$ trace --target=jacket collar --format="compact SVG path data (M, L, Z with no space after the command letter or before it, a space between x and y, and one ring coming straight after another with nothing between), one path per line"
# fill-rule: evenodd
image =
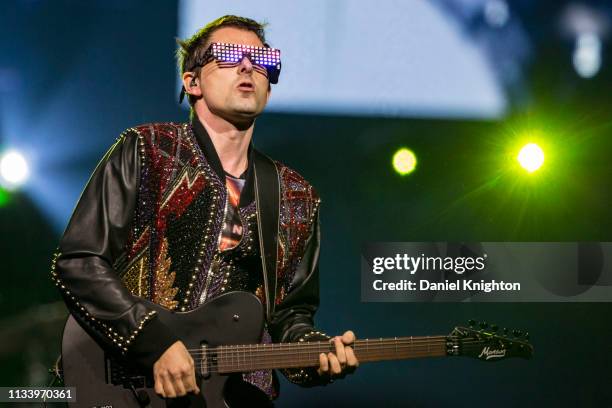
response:
M197 141L206 159L213 170L220 180L225 184L225 179L226 175L219 158L218 154L210 137L205 128L195 113L191 120L191 125ZM253 158L253 143L251 142L248 148L248 164L247 169L240 177L245 179L245 184L240 197L239 207L244 207L253 202L254 198L254 181Z

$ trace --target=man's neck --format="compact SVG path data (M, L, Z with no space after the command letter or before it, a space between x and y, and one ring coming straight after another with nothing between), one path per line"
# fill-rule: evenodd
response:
M206 130L214 146L224 171L232 176L239 177L248 168L248 149L252 136L254 128L254 122L246 129L239 129L235 125L205 109L196 109L195 114Z

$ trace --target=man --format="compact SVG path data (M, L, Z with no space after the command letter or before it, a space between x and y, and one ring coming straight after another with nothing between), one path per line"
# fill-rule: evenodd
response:
M137 363L152 370L157 394L169 398L199 392L192 359L184 345L139 298L147 299L173 310L188 311L225 292L239 290L253 292L266 307L266 323L261 342L333 341L336 353L320 354L319 368L283 370L289 380L305 386L324 384L355 369L358 364L351 346L356 337L349 331L333 339L313 329L313 316L318 305L319 200L315 191L298 173L275 161L280 186L280 202L276 270L264 274L260 252L262 234L259 230L252 143L255 119L264 109L280 72L279 53L267 46L262 25L252 20L234 16L224 16L212 22L186 41L180 43L178 54L184 88L180 96L186 93L192 108L191 124L158 123L140 126L125 131L97 167L82 195L61 241L52 275L73 315L86 331L109 351L118 352ZM248 405L266 405L279 394L277 380L270 370L244 374L228 395L229 400L249 394Z

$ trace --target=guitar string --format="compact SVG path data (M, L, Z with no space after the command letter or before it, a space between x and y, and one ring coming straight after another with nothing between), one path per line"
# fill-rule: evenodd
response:
M264 353L271 352L277 354L293 354L305 351L317 350L330 346L330 351L334 350L333 343L319 341L317 342L289 343L274 343L274 346L259 344L233 345L208 347L205 349L188 349L189 352L194 355L217 353L218 354L222 353L225 355L251 353ZM378 349L386 347L393 348L397 346L402 347L435 345L447 342L447 338L434 338L427 340L396 340L391 339L383 343L379 340L374 340L367 342L361 339L357 345L360 349L370 347ZM465 344L477 343L482 344L484 340L466 340L460 343ZM355 343L351 345L355 350Z
M275 356L266 356L258 358L254 362L252 356L248 359L244 356L235 356L240 358L226 358L229 356L221 356L224 361L222 362L212 359L208 367L208 372L214 372L221 366L229 370L244 371L253 371L257 369L271 368L266 366L258 368L256 364L262 364L287 363L286 358ZM397 358L397 354L401 352L412 351L411 355L405 355L404 358L429 356L433 357L438 356L442 357L444 355L437 354L445 349L439 349L439 344L437 350L410 350L405 348L398 350L387 348L384 350L370 350L378 352L377 358L383 357ZM464 352L468 353L472 350L478 350L480 346L473 345L464 347ZM297 363L296 367L304 366L304 363ZM314 360L317 358L314 355L310 357ZM367 350L361 350L362 353L367 353ZM367 356L362 355L362 360L365 356L367 362ZM198 363L203 362L200 359ZM292 356L296 355L293 352Z
M271 350L278 346L275 350L278 350L284 348L308 348L309 346L313 346L317 347L323 344L328 344L333 345L333 342L321 341L317 341L315 342L303 342L281 343L270 343L266 344L262 343L231 345L212 346L215 349L228 348L228 350L236 350L240 348L257 347L263 350ZM376 339L360 339L355 342L359 345L369 345L376 346L386 342L393 342L393 344L403 344L410 343L414 344L434 342L447 340L446 336L431 336L427 338L420 337L416 338L405 337ZM187 350L193 352L203 351L201 348L192 348Z
M252 360L265 360L282 359L286 357L292 357L309 354L313 357L322 353L334 351L332 349L323 349L312 348L299 352L284 352L262 353L251 353L247 351L243 352L212 352L208 353L204 356L205 352L194 355L195 359L200 361L205 358L211 361L222 359L226 361ZM443 344L433 344L429 345L413 345L385 346L370 350L363 348L356 349L355 352L364 354L368 353L403 352L409 351L418 352L429 352L433 350L439 350ZM465 343L461 350L466 351L470 348L481 348L482 344L478 342L479 344L470 345ZM446 351L446 346L441 349Z
M310 346L318 346L322 344L328 344L333 345L333 342L323 341L317 341L315 342L301 342L279 343L257 343L249 344L223 345L208 347L207 350L214 349L219 350L227 347L227 351L237 350L241 352L246 348L254 348L264 350L275 350L292 348L293 349L298 349L306 348ZM356 340L351 346L358 345L362 346L367 345L376 347L382 344L410 344L429 343L441 341L453 342L458 340L443 336L429 336L427 337L407 337L385 338L361 339ZM482 343L486 341L491 341L496 339L479 339L477 340L465 340L461 341L462 344L469 343ZM194 352L202 351L202 348L192 348L187 351ZM520 340L516 340L506 339L520 343L525 343Z
M190 354L194 355L213 354L219 354L223 353L225 355L238 354L242 355L246 352L250 352L266 354L266 353L284 355L293 355L300 352L315 351L329 347L330 351L334 350L334 343L323 342L288 343L275 343L283 345L281 347L271 346L264 346L257 344L251 346L247 345L225 346L220 346L204 349L189 349ZM406 341L399 341L396 343L385 343L385 344L370 342L366 344L365 341L356 345L361 349L366 348L379 349L399 347L426 347L430 345L439 345L445 343L446 339L434 339L436 340L414 342ZM354 343L351 347L355 349Z
M295 356L296 354L321 353L328 350L331 352L334 351L333 346L321 342L320 347L310 347L295 351L287 350L260 349L255 351L245 348L241 350L228 350L224 351L218 350L209 350L205 352L195 353L190 353L195 356L200 356L206 354L209 356L214 355L232 358L246 358L247 354L251 358L259 358L271 356ZM435 347L439 347L443 345L442 341L435 343L417 345L409 344L375 346L370 348L364 345L353 349L359 352L382 352L389 350L401 349L403 350L412 348L415 349ZM463 346L473 346L469 343L465 342ZM480 344L482 342L473 342Z
M293 365L286 364L286 362L282 360L269 360L264 362L260 362L261 365L244 363L210 364L207 369L207 373L239 372L247 372L273 368L267 365L282 365L286 368L313 367L318 365L318 362L312 361L312 366L308 363L296 363ZM423 357L433 357L438 356L442 357L442 355L432 355L431 353L421 352L419 353L415 353L405 357L405 359ZM383 361L385 356L392 360L398 357L394 354L386 354L380 356Z
M213 374L218 373L243 372L247 372L273 368L265 366L261 367L258 367L249 362L229 362L224 364L211 364L208 366L207 373ZM386 356L390 359L407 359L423 357L443 357L443 355L436 354L432 354L432 352L426 352L424 351L416 352L408 356L397 357L397 353L388 351L384 354L380 354L376 360L372 360L369 362L384 360ZM310 365L304 365L304 363L296 363L296 366L283 367L285 368L316 367L316 364ZM271 364L281 364L286 362L281 359L273 359L265 362Z
M219 357L216 359L218 360L212 359L208 369L216 369L220 364L227 368L237 368L245 365L247 366L238 371L245 371L253 366L253 358L251 355L248 362L246 357L237 355L232 356L224 355L220 357L224 362L219 362ZM446 350L423 350L423 346L420 346L422 350L412 350L404 348L405 349L395 350L388 347L384 350L374 350L382 356L392 357L401 352L412 351L414 356L434 356L431 354ZM273 356L261 356L256 358L262 363L265 362L269 363L280 362L286 362L285 356L271 355ZM473 345L462 348L464 353L480 349L480 345ZM361 350L362 355L367 353L367 350ZM317 358L314 355L310 357L314 360ZM295 356L296 352L290 355ZM270 367L261 367L265 369ZM198 362L201 363L202 359Z

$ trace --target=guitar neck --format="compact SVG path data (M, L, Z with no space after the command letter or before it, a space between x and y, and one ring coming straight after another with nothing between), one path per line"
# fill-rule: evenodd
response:
M321 342L310 342L219 346L212 350L216 357L216 362L219 372L225 373L238 372L245 372L266 369L275 369L319 366L319 354L334 351L334 344L325 341ZM446 336L424 336L422 337L403 337L357 340L352 347L359 362L365 362L447 356ZM207 358L211 356L209 351Z

